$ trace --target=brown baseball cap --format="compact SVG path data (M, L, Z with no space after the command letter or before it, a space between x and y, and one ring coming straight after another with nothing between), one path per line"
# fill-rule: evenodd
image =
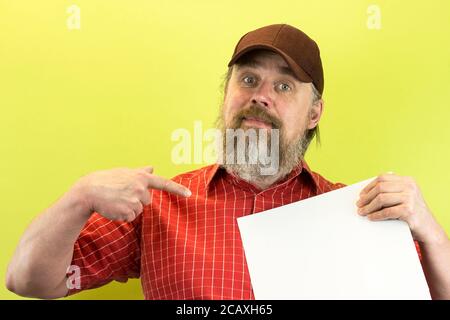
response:
M322 94L324 87L324 82L323 71L319 48L315 41L299 29L287 24L273 24L256 29L245 34L239 41L236 46L232 57L228 65L230 67L241 57L245 54L253 50L260 49L266 49L280 54L301 82L313 83L317 90Z

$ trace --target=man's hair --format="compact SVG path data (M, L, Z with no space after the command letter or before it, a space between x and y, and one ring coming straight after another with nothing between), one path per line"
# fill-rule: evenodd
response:
M238 65L238 66L246 64L251 59L251 55L246 54L238 60L237 59L236 63L228 68L227 72L224 77L224 79L222 83L221 90L225 96L232 73L234 65ZM319 125L317 124L315 128L308 130L305 136L306 140L308 146L315 136L317 145L320 145L320 136ZM313 83L311 83L312 91L312 105L315 105L322 97L320 93L316 88Z

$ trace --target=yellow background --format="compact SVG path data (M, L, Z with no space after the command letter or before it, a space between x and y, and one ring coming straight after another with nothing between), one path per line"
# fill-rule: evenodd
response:
M321 122L322 146L317 148L314 143L306 155L311 168L331 180L350 184L389 171L412 176L417 180L429 205L441 224L450 232L450 205L448 193L450 153L448 149L450 106L450 2L446 0L413 1L387 0L308 1L298 0L270 1L254 0L124 1L96 0L56 1L0 1L0 193L1 197L0 268L0 299L19 298L5 289L3 281L7 264L22 233L31 219L52 203L82 175L99 169L153 165L157 174L169 177L201 165L174 165L171 161L171 133L178 128L186 128L192 132L195 119L203 121L204 128L213 126L221 97L219 87L234 46L244 32L272 23L289 23L302 29L319 43L325 71L325 112ZM142 299L139 279L124 284L115 283L77 295L72 299ZM381 30L370 30L367 26L369 4L377 4L381 10ZM68 8L73 3L81 8L81 30L67 29Z

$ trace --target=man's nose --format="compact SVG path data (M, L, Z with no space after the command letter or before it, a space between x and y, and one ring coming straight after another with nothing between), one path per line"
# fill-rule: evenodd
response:
M258 104L266 108L271 108L273 105L273 94L271 84L267 82L262 82L255 90L253 95L252 98L252 104Z

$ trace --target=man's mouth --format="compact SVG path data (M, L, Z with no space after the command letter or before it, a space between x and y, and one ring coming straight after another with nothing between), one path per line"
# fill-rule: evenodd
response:
M241 123L249 127L263 128L268 129L272 129L273 127L273 126L272 122L269 122L256 117L244 117Z

